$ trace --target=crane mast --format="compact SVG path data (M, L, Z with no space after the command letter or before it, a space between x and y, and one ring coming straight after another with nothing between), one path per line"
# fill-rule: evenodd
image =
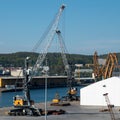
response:
M29 64L29 58L28 56L25 60L25 73L24 86L24 96L28 106L30 106L30 99L31 101L30 96L30 91L28 87L29 87L28 84L29 84L28 79L29 81L29 68L28 70Z

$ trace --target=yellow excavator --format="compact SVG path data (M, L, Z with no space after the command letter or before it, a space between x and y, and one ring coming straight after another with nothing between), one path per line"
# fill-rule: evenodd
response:
M40 116L42 113L41 109L36 108L34 105L34 101L32 99L31 101L30 94L29 84L31 79L30 77L30 73L28 68L28 64L29 58L28 56L25 60L25 72L24 70L25 75L23 87L24 95L22 96L16 95L13 99L13 101L14 109L11 109L8 114L11 115L27 115L34 116L32 115L36 116Z
M105 64L101 65L99 65L97 52L95 52L93 57L94 69L94 75L97 80L107 79L108 78L112 77L112 75L114 68L118 66L118 61L117 57L115 53L109 53L105 61Z
M51 105L54 106L67 106L71 104L68 102L64 102L67 101L74 101L74 100L78 101L79 99L79 97L77 95L77 88L73 87L75 88L71 88L70 91L69 89L66 96L63 96L61 99L58 93L56 93L54 99L52 101Z

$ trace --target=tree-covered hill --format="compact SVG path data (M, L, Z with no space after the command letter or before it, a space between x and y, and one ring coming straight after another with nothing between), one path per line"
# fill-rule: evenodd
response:
M0 54L0 65L4 67L11 67L9 66L18 67L23 67L24 65L24 61L27 56L29 56L31 59L31 64L34 64L37 59L38 55L39 55L38 53L26 52L16 52L18 53L4 54ZM81 64L92 63L92 56L87 55L71 54L67 54L67 58L69 63L73 65L77 63L77 64ZM56 64L61 64L62 60L61 54L59 53L48 53L46 58L47 58L49 64L51 65L55 64L58 65Z
M16 52L18 53L4 54L0 54L0 65L3 67L24 67L24 61L27 56L29 56L31 59L30 63L32 67L34 65L36 61L39 54L38 53L26 52ZM48 53L46 59L47 57L48 64L51 70L51 74L56 73L62 74L63 72L64 66L62 60L61 54L59 53ZM88 55L72 54L67 54L68 63L72 66L73 69L74 67L74 65L77 64L84 64L82 65L89 64L93 64L93 55ZM107 56L107 54L103 54L105 55L101 55L98 57L102 58L106 58ZM117 53L118 60L119 62L120 57L120 53ZM44 61L43 65L45 63Z

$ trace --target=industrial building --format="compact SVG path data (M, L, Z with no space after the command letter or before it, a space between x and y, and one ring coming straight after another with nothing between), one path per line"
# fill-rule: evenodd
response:
M111 104L115 106L120 106L120 93L119 95L120 87L120 77L112 77L107 79L106 79L92 84L88 86L81 89L80 90L80 105L91 106L105 106L107 105L106 100L104 94L108 93L108 97L110 101L110 105Z

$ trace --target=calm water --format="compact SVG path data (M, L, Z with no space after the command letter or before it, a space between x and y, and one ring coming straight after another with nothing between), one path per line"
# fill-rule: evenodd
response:
M23 92L21 91L19 92L11 92L1 93L0 96L0 107L6 107L14 105L13 104L13 97L16 95L23 95ZM31 97L31 99L35 101L37 103L46 101L45 100L45 90L43 89L34 89L36 90L32 90L30 91ZM68 88L49 88L47 91L47 100L50 101L54 98L56 92L58 92L60 96L61 97L66 95L67 89ZM78 89L78 96L80 92L79 93L81 87L77 87Z

